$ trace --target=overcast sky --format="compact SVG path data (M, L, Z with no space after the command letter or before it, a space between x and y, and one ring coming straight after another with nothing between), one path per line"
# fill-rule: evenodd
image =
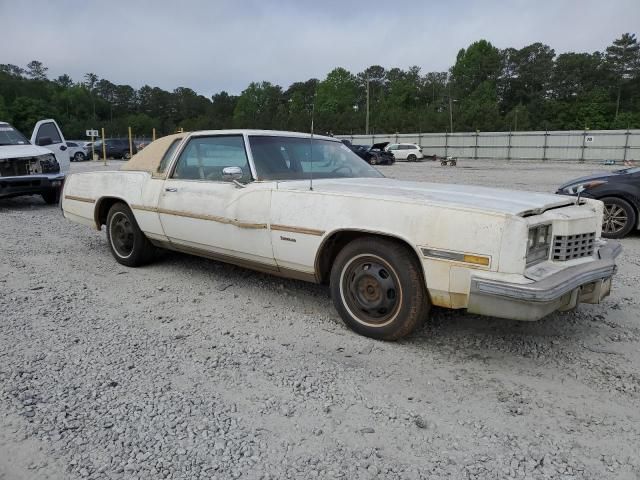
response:
M623 32L640 33L640 0L465 0L430 1L290 0L268 1L162 0L146 1L0 0L0 63L11 63L23 66L33 59L41 60L49 69L50 79L67 72L77 82L88 71L116 83L129 84L137 88L145 84L172 90L178 86L189 87L207 96L222 90L237 94L252 81L266 80L286 87L293 82L324 77L333 67L342 66L355 73L375 63L387 68L417 65L424 71L446 71L453 63L458 50L481 38L487 39L499 48L520 47L538 41L548 44L558 53L569 51L601 51Z

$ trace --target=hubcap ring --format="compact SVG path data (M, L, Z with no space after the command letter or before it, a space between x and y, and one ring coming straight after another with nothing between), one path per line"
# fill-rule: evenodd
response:
M354 257L343 267L340 278L340 292L344 305L353 319L362 324L371 327L383 327L394 321L398 314L402 303L402 290L399 277L391 265L381 257L371 254L362 254Z
M111 245L118 256L124 259L129 258L133 253L135 238L135 232L131 221L125 213L121 212L116 212L111 218L109 229Z

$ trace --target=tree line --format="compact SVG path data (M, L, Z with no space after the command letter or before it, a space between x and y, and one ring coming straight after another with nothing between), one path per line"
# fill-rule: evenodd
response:
M83 137L87 128L104 126L110 135L125 134L129 125L138 134L149 135L154 127L160 135L171 133L180 128L187 130L234 128L260 128L309 132L313 113L316 132L330 132L335 134L364 133L369 100L369 133L468 131L483 131L640 128L640 47L635 34L624 33L602 52L557 54L548 44L536 43L520 48L498 49L486 40L480 40L459 51L454 65L446 72L422 72L416 65L405 70L374 65L357 74L340 67L329 72L325 78L295 82L285 89L268 81L252 82L238 96L222 91L208 98L186 87L179 87L171 92L147 85L137 89L127 85L118 85L89 72L78 82L65 74L49 80L45 64L35 59L24 67L0 63L0 120L9 121L26 134L40 118L57 118L68 137Z

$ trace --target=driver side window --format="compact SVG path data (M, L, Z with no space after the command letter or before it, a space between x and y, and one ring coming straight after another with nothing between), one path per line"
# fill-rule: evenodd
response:
M181 153L172 176L177 179L215 181L223 181L222 172L225 167L240 167L244 173L241 182L245 183L251 180L251 174L244 143L243 135L219 135L221 136L198 137L192 137Z

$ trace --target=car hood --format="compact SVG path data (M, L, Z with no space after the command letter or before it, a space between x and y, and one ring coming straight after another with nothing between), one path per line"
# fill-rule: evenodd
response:
M623 175L627 174L623 171L613 171L611 172L602 172L586 176L573 179L565 183L558 187L558 191L559 191L569 186L590 181L605 179L609 177Z
M23 145L6 145L0 146L0 159L6 159L37 156L52 153L51 151L42 147L36 146L29 144Z
M573 204L573 200L565 196L545 193L539 193L465 185L441 184L403 181L385 178L351 178L347 179L317 179L313 181L313 193L324 193L383 199L391 201L431 204L486 211L502 214L524 216L541 213L546 210ZM286 181L278 183L278 190L309 190L309 180L303 181Z

